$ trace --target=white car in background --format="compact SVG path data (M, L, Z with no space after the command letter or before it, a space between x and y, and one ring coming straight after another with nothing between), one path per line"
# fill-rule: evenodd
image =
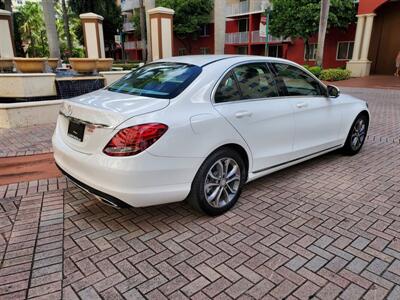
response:
M118 207L128 204L137 207L161 204L187 199L194 207L210 215L217 215L225 212L235 204L245 183L273 172L337 149L342 149L350 155L359 152L366 138L370 117L366 102L347 95L342 95L336 87L325 85L301 66L287 60L265 57L249 56L209 55L172 57L148 64L132 72L113 84L101 90L66 101L61 109L53 139L55 161L64 174L80 186L108 204Z

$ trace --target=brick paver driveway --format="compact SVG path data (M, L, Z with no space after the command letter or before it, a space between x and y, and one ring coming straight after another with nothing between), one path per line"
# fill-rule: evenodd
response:
M369 99L373 120L368 141L360 154L352 158L332 153L266 177L248 185L235 208L223 216L211 218L196 213L183 203L140 209L116 210L102 204L61 178L0 187L0 220L1 240L0 255L4 258L0 271L0 299L12 299L42 297L49 299L63 298L68 299L138 299L142 298L163 299L209 298L276 299L383 299L400 299L400 91L351 89L346 91Z

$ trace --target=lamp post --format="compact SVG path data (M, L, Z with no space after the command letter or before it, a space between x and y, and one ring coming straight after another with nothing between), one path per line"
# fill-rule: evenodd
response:
M266 20L266 33L265 42L266 40L265 47L265 56L268 56L269 54L269 25L271 9L270 5L268 5L265 10Z

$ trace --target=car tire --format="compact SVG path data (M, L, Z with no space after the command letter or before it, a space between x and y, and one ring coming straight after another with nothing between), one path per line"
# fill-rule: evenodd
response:
M342 152L347 155L354 155L358 153L361 149L364 143L367 136L368 128L369 124L369 120L367 115L361 112L357 117L353 123L348 134L346 141L342 149Z
M235 150L228 148L222 148L211 154L204 162L199 169L192 183L191 191L187 199L190 205L197 210L208 215L215 216L220 215L224 213L234 206L240 196L243 186L247 179L247 169L243 159Z

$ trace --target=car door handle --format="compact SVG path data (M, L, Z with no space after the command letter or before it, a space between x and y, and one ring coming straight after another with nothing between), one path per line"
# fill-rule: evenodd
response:
M236 112L235 115L236 118L250 117L252 114L251 112L247 111L238 111L240 112Z
M300 102L302 103L298 103L296 104L297 108L304 108L308 106L308 104L304 102Z

